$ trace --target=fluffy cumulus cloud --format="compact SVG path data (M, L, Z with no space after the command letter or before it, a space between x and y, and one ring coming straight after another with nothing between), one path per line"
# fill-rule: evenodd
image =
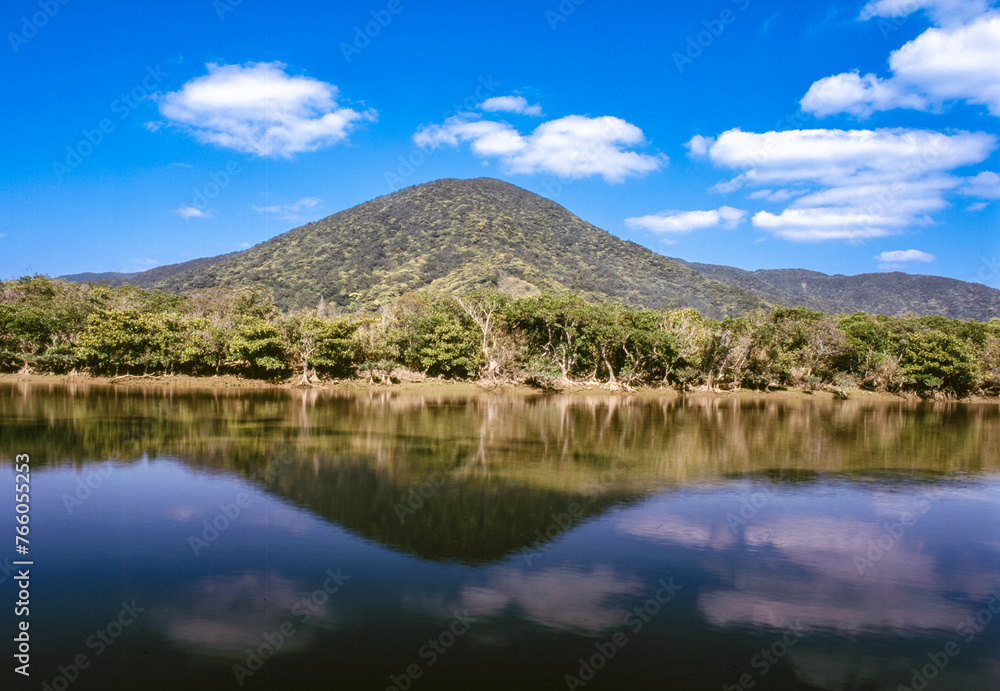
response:
M540 116L543 112L540 104L530 105L524 96L514 95L512 96L502 96L489 98L479 105L480 109L486 112L505 112L533 116Z
M874 74L861 75L856 71L824 78L814 83L801 102L802 109L820 118L839 113L846 113L860 117L867 117L877 111L882 111L900 107L923 109L927 107L928 102L926 98L918 94L909 94L902 92L896 83L880 79Z
M813 84L801 101L802 110L820 117L842 112L865 118L873 112L901 108L924 110L939 109L949 102L960 101L985 106L993 116L1000 116L1000 27L1000 12L987 9L991 3L935 0L882 0L868 5L861 17L895 17L908 14L908 8L924 8L939 25L929 29L891 54L889 61L892 76L884 79L874 74L843 73L821 79Z
M747 215L746 211L727 206L724 206L716 210L679 212L669 212L626 219L625 225L634 230L645 230L657 233L674 234L682 234L697 230L722 227L728 229L734 229L742 222Z
M897 129L863 130L797 130L761 133L744 132L735 128L714 139L698 138L687 146L720 168L743 172L715 187L715 191L730 195L747 188L761 188L748 195L774 202L792 199L781 213L761 211L752 218L753 225L783 238L800 241L835 240L857 241L901 233L911 227L934 223L930 215L948 206L945 196L968 181L951 174L954 169L984 161L997 145L995 136L982 133L957 132L950 134L921 130Z
M207 64L208 74L189 81L177 91L166 94L160 101L160 112L171 124L189 130L199 141L260 156L290 156L343 142L352 130L363 122L376 120L375 110L357 111L337 104L338 90L336 86L312 78L287 74L281 62L237 65Z
M421 127L414 136L415 143L424 148L455 147L466 142L474 154L484 159L495 158L511 173L530 174L547 173L571 180L599 175L609 182L621 182L630 176L641 176L667 165L667 157L644 154L630 149L646 144L642 129L614 116L592 117L572 115L542 123L531 132L524 134L506 122L486 119L478 113L461 113L440 124Z

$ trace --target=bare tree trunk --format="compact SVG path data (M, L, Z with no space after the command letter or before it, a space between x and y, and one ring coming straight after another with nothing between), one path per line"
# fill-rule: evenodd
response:
M609 387L616 389L620 387L612 366L608 359L605 347L601 346L601 351L602 359L607 370L609 378L608 383Z

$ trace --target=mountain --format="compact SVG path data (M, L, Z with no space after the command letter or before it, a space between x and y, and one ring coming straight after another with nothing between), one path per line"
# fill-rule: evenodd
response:
M892 273L834 276L799 269L748 271L732 267L698 264L665 257L587 223L553 201L493 178L467 180L445 179L404 189L292 230L247 250L128 274L79 274L60 277L66 280L135 285L179 294L210 287L235 288L253 286L272 291L280 308L311 308L322 298L347 310L371 309L409 291L458 292L491 285L518 296L543 291L574 292L590 300L615 299L630 305L657 308L694 307L707 316L722 317L773 304L802 305L830 313L859 311L896 315L909 312L986 320L1000 315L1000 292L982 285L938 277Z
M734 315L766 304L759 297L746 290L706 278L697 271L636 244L621 240L577 217L558 204L500 180L482 178L471 180L447 179L407 188L295 229L249 249L221 257L158 268L134 275L118 276L102 282L126 283L178 293L216 286L230 288L251 285L272 290L281 308L314 307L321 297L346 309L373 308L402 294L424 288L441 292L455 292L493 285L514 294L530 294L538 291L575 292L590 300L617 299L633 306L660 308L693 307L710 316ZM69 280L81 280L79 276L65 276Z
M58 277L64 280L75 282L81 282L100 283L112 286L129 285L135 285L146 289L159 288L160 284L177 274L205 268L241 253L235 252L214 257L197 259L177 264L160 266L143 272L128 273L116 272L72 274Z
M831 275L799 269L792 269L747 271L733 267L676 261L696 270L706 277L743 288L771 303L789 306L804 306L830 313L845 312L864 312L899 316L909 312L921 315L941 315L949 318L985 321L1000 316L1000 292L985 285L936 276L904 274L899 272L862 274L853 276Z

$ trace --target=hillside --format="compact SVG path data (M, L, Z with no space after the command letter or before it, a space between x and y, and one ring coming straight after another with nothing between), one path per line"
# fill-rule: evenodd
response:
M698 271L707 277L743 288L769 302L790 306L804 306L830 313L845 312L864 312L900 316L911 312L921 316L939 315L951 318L984 321L1000 316L1000 292L985 285L936 276L904 274L899 272L862 274L853 276L831 275L799 269L759 270L751 272L733 267L677 261Z
M802 305L829 313L938 314L952 318L985 320L1000 316L1000 292L982 285L939 277L889 273L836 276L798 269L752 271L667 258L593 226L552 201L496 179L483 178L470 180L445 179L408 188L300 227L244 251L167 266L136 274L80 274L61 277L69 280L134 285L181 294L202 288L254 286L272 291L281 308L313 307L321 298L346 310L371 309L407 292L423 289L445 293L494 286L519 296L540 291L573 292L591 300L614 299L632 306L659 308L693 307L710 317L733 315L769 304Z
M371 308L407 292L424 289L449 293L494 285L518 295L542 291L571 291L592 300L619 299L630 305L660 308L694 307L711 316L731 315L765 305L760 298L742 289L709 279L696 271L631 242L623 241L580 219L556 203L499 180L482 178L473 180L442 180L401 190L290 231L250 249L222 257L164 267L114 280L179 293L215 286L234 288L248 284L272 290L279 305L288 308L313 307L321 297L346 309Z
M61 279L76 282L100 283L112 286L129 285L134 285L147 289L158 287L160 283L181 272L192 271L209 266L241 253L235 252L214 257L197 259L177 264L160 266L143 272L127 273L116 272L94 273L84 273L60 276Z

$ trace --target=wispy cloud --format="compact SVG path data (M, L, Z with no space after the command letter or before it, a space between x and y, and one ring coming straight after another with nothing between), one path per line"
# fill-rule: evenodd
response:
M678 212L663 212L658 214L625 219L625 225L629 228L635 230L643 230L661 234L685 234L695 230L715 228L735 229L747 216L746 211L727 206L715 210Z
M284 220L292 222L305 222L311 219L303 213L313 210L321 204L322 200L310 197L305 197L291 204L283 205L252 206L251 208L259 213L267 215L274 215Z
M523 96L517 95L510 96L502 96L490 98L479 104L479 108L486 112L505 112L533 116L542 116L542 108L540 104L529 105L528 101Z
M259 63L250 62L242 65L206 64L208 74L189 81L178 91L166 94L160 101L160 112L172 124L189 131L198 141L257 155L290 157L294 154L342 143L358 125L377 119L375 110L357 111L337 104L338 87L313 78L289 75L281 62Z
M1000 175L994 172L988 171L984 171L972 178L968 178L965 182L958 190L961 194L972 197L983 199L995 200L1000 199Z
M188 206L184 207L181 207L175 210L177 214L186 220L196 218L207 218L207 214L202 210L192 206Z
M931 263L937 259L934 255L919 250L912 249L908 250L884 251L875 257L878 261L889 262L918 262Z
M874 257L879 263L879 269L884 270L892 270L905 268L905 264L917 262L926 263L931 263L936 261L937 257L931 254L919 250L912 249L908 250L885 251Z
M157 266L161 263L156 260L150 258L132 259L133 266L127 268L123 267L121 270L122 273L133 273L145 271Z
M879 17L884 18L901 18L918 11L923 11L938 25L951 25L964 22L987 12L993 5L992 0L870 0L862 10L859 19L863 21Z

